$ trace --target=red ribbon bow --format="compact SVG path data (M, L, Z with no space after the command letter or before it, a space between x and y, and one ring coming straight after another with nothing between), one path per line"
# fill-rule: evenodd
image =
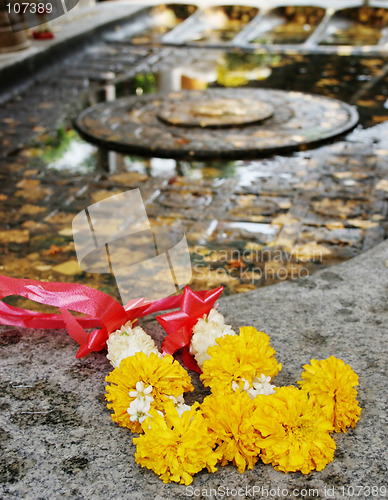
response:
M174 296L147 302L142 298L134 299L123 306L109 295L84 285L68 283L50 283L26 279L17 279L4 276L0 276L0 299L13 295L18 295L42 304L58 307L62 314L48 313L43 313L11 306L0 300L0 324L31 328L52 329L60 329L67 328L69 335L81 345L75 357L80 358L93 351L98 351L104 349L110 333L120 328L129 321L135 321L139 318L155 312L182 307L182 311L173 312L170 319L165 320L165 324L171 324L172 316L176 314L182 318L186 318L187 325L183 328L183 322L181 330L184 340L179 341L177 332L165 329L169 335L163 345L171 348L164 348L164 352L170 352L173 346L180 345L174 352L190 342L192 332L188 331L202 315L208 313L221 292L222 288L211 291L194 292L186 286L183 296ZM87 315L87 317L73 316L69 311L73 311ZM163 319L169 315L159 316L163 325ZM88 333L85 329L98 328Z
M206 292L201 292L197 293L186 286L181 300L180 311L176 311L155 317L167 333L167 336L162 345L162 352L167 353L172 355L180 349L182 349L182 358L185 365L191 370L202 373L196 362L194 356L191 355L189 351L193 328L196 323L203 315L208 314L223 291L223 286Z

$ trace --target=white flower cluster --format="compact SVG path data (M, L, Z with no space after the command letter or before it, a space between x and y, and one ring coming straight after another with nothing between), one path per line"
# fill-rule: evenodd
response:
M204 315L203 318L199 319L193 329L193 334L190 346L190 353L193 354L200 368L202 368L204 361L210 359L210 357L207 353L208 348L216 344L216 339L228 335L236 335L230 324L226 326L224 317L217 310L213 308L208 315Z
M246 391L252 399L259 395L269 395L275 393L275 386L270 384L272 378L261 373L261 377L254 377L252 380L252 388L249 382L243 378L239 379L245 384L241 387L242 386L234 380L232 383L232 387L233 391L242 390Z
M134 328L131 327L131 323L129 322L118 330L110 334L107 343L108 352L107 357L114 368L118 367L122 360L135 354L142 351L148 356L152 352L159 355L159 352L153 340L141 327L137 326Z
M155 400L151 394L153 387L150 385L146 387L145 386L144 382L140 381L136 383L136 391L129 391L129 396L135 398L127 409L131 421L139 421L141 424L146 418L150 416L148 413L150 409L151 403Z

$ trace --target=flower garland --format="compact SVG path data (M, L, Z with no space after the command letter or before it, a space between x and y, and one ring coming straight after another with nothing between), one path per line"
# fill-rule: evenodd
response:
M193 481L193 475L205 468L214 473L218 466L232 462L240 472L251 469L259 459L280 471L288 472L299 471L306 474L314 470L320 471L333 459L336 446L330 433L345 432L359 421L361 412L357 399L358 376L351 367L333 356L321 361L314 359L304 366L298 386L275 387L272 382L283 366L277 361L268 336L251 326L244 326L236 333L215 308L216 301L222 292L222 287L208 291L195 292L186 286L183 295L146 302L140 297L123 306L103 292L78 284L44 282L0 276L0 299L14 294L47 305L58 307L61 314L43 313L11 306L0 300L0 324L52 330L66 327L72 338L80 344L76 358L106 348L113 369L107 377L106 397L113 421L139 435L133 441L136 446L135 461L153 471L165 482L176 482L187 485ZM212 391L200 405L197 401L190 407L185 403L184 393L194 390L189 374L172 356L180 349L182 358L186 367L199 373L203 384ZM151 337L140 327L135 325L138 319L152 313L180 308L156 317L167 333L160 353ZM84 315L72 316L70 310Z
M139 326L133 329L128 324L111 334L107 342L108 357L115 369L107 376L106 398L114 421L140 435L132 440L136 446L135 460L140 465L154 471L165 482L177 482L188 486L193 480L193 475L205 468L210 472L215 472L218 464L222 466L232 462L240 473L252 468L259 459L284 473L298 471L307 474L313 470L321 471L333 460L336 447L331 432L346 432L348 427L354 428L360 417L361 409L356 401L358 377L352 369L341 360L333 357L320 361L313 359L304 368L298 388L293 386L276 387L271 383L283 366L277 361L268 335L250 326L241 326L238 336L214 307L208 312L199 317L192 314L173 316L173 320L183 334L181 345L188 355L194 356L201 370L200 380L212 391L200 405L197 401L190 407L184 403L184 393L193 390L189 375L170 354L159 355L151 338ZM156 319L172 333L168 320L176 313L169 313Z

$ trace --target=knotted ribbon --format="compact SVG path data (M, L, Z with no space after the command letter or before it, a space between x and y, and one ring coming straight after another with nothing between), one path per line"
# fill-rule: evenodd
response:
M0 299L14 295L20 296L39 303L59 308L61 314L39 312L12 306L0 300L0 324L38 329L60 329L67 328L68 333L80 346L76 356L80 358L91 352L104 349L109 335L129 321L135 322L137 319L153 313L180 307L181 311L172 312L168 315L159 316L158 320L165 329L168 335L163 345L163 352L172 354L190 343L192 328L198 318L208 313L221 293L223 288L207 291L194 292L186 286L183 295L168 297L152 301L145 301L144 298L133 299L124 306L108 295L98 290L79 284L54 282L50 283L27 279L17 279L0 275ZM198 367L186 348L184 355L184 363L186 361L198 371ZM85 316L73 316L70 311L87 315ZM98 328L89 333L84 329Z
M201 370L189 350L194 325L203 315L208 314L223 291L223 286L209 291L196 293L186 285L182 298L179 311L176 311L155 317L168 334L162 345L162 351L172 355L182 348L182 358L185 365L192 370L201 373Z

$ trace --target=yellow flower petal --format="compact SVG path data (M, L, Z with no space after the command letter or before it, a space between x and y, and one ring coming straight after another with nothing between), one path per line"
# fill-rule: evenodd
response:
M286 472L301 471L304 475L314 470L321 470L333 459L336 446L329 433L332 427L319 405L315 405L313 400L309 399L307 393L291 386L277 389L275 394L267 396L263 395L257 396L254 403L256 407L251 420L256 431L256 445L262 450L260 455L264 463L271 463L275 469Z
M142 381L147 386L151 385L153 401L150 407L159 410L163 410L165 404L170 400L169 396L173 396L177 397L185 392L194 390L189 376L185 369L170 355L161 358L156 354L152 352L147 357L143 352L139 352L132 356L128 357L121 361L120 366L116 368L106 377L106 381L112 383L106 387L106 398L108 402L108 408L113 409L112 420L121 426L130 428L132 432L142 432L140 423L138 421L132 422L127 410L131 403L136 398L129 396L129 392L135 391L137 382Z
M298 383L302 389L308 393L310 397L314 397L322 408L333 425L335 432L346 432L348 427L354 427L360 418L361 410L356 399L357 395L358 377L351 367L341 360L332 356L327 359L320 361L312 359L309 365L303 365L305 370L302 374L302 379Z
M215 446L215 435L209 432L198 403L193 406L190 411L186 411L180 417L172 402L165 405L165 416L151 410L152 418L147 419L142 426L145 434L133 439L134 443L137 447L135 457L137 463L155 472L165 483L176 482L187 485L192 482L194 474L206 467L211 472L215 472L218 459L217 454L212 450Z
M217 344L209 348L207 352L211 357L210 359L205 361L203 365L203 372L200 378L205 386L209 386L214 392L219 390L229 392L233 392L232 383L234 381L238 383L242 378L251 383L254 377L263 375L273 377L281 370L281 365L276 360L274 356L276 352L270 345L269 340L269 336L262 332L258 331L253 327L240 327L240 334L235 336L227 335L225 337L217 339Z
M232 461L237 467L240 472L244 472L245 468L252 469L257 460L258 450L255 445L255 435L251 420L254 408L252 400L246 392L239 392L223 393L219 392L206 397L202 404L201 408L206 419L209 430L216 436L218 447L216 451L218 453L222 466Z

